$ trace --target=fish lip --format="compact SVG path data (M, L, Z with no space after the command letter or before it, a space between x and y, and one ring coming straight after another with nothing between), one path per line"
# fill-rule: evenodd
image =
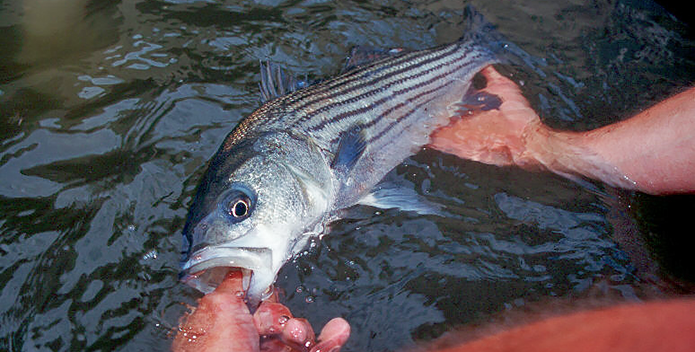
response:
M181 281L206 294L213 292L225 277L228 272L234 269L241 269L243 276L243 287L244 291L248 291L254 271L268 271L268 265L271 261L272 251L268 248L246 247L235 247L215 246L213 247L206 247L199 250L190 255L189 260L183 263L181 271L179 275Z

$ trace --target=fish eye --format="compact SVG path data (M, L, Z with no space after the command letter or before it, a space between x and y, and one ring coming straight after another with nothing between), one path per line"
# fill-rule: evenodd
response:
M247 217L250 212L250 200L246 197L241 197L232 201L228 210L228 213L232 216L237 219L241 219Z
M217 203L218 211L224 214L233 222L238 222L248 218L253 211L256 203L255 193L242 185L234 185L231 189L223 194Z

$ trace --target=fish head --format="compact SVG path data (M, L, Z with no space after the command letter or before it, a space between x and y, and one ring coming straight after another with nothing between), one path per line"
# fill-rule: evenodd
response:
M274 149L267 146L240 146L228 152L221 149L213 158L198 188L183 231L183 245L180 277L183 281L205 293L212 292L232 269L242 269L247 297L252 304L258 303L271 293L270 289L281 266L296 252L301 250L318 218L326 212L326 202L308 176L298 172L289 155L275 144Z

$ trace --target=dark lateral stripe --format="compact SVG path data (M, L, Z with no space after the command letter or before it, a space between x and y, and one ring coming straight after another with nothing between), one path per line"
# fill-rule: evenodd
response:
M371 144L380 139L387 133L393 129L393 128L401 123L401 121L409 117L417 111L423 106L433 101L437 97L432 97L416 105L410 110L404 114L400 116L394 121L392 122L385 128L377 134L371 137L366 143Z
M375 127L374 126L385 117L389 115L394 111L410 104L422 97L433 93L439 90L442 87L437 87L430 90L424 91L392 107L385 111L377 117L365 123L361 123L354 126L358 126L362 129ZM330 140L330 144L337 143L341 137L339 134ZM429 102L434 98L426 100ZM370 138L370 142L374 139ZM420 107L417 104L416 107ZM399 117L397 120L401 118Z
M379 91L384 90L382 97L370 102L367 106L362 106L336 115L328 119L318 119L318 124L304 128L311 132L315 132L323 129L330 124L340 123L341 120L354 116L365 113L381 105L395 97L405 95L409 92L419 89L445 77L471 64L476 61L474 60L453 60L456 61L461 61L462 63L451 68L450 62L438 67L433 66L409 76L404 77L397 81L391 82L380 87ZM375 94L370 91L350 99L345 103L347 110L352 105L364 100L370 96ZM333 106L325 106L313 112L310 117L317 116L331 116L328 112ZM415 83L415 81L422 76L432 75L432 71L442 70L445 67L450 69L426 80ZM393 90L392 86L403 86L398 90Z
M447 81L446 83L428 91L424 91L409 99L407 101L408 104L404 103L400 103L398 107L394 107L392 111L398 108L405 106L416 101L424 96L431 94L453 83L453 81ZM385 131L393 127L402 121L409 116L416 110L422 106L422 104L417 104L416 107L407 113L398 117L388 125L378 135L385 133ZM386 113L378 118L368 122L369 123L365 123L363 128L369 128L375 125L383 119L388 113ZM433 97L426 100L427 104L430 102L437 97ZM377 139L373 137L369 140L370 142Z
M240 129L226 140L225 145L231 147L242 136L244 131L258 124L287 123L291 126L302 128L301 123L314 118L316 111L311 114L302 115L302 110L313 104L319 104L348 94L365 87L373 86L375 81L381 81L390 77L416 68L452 55L466 44L456 43L426 50L409 52L373 62L322 83L302 89L291 94L280 97L269 102L262 106L241 123L247 128ZM324 107L316 107L323 112L334 106L343 106L346 101L339 101ZM287 111L298 113L294 119L287 119ZM387 70L403 64L405 67L399 70ZM384 88L378 87L367 94ZM380 71L387 73L379 76ZM456 56L467 56L464 54Z
M441 55L433 57L417 62L417 59L427 56L421 55L415 58L410 58L409 63L404 61L405 67L395 70L392 68L396 65L392 62L385 62L377 68L365 71L363 77L359 77L349 80L344 80L331 91L329 95L320 96L310 101L303 102L303 104L295 108L301 110L313 104L329 101L339 98L343 98L327 106L323 106L320 108L329 109L334 105L340 105L345 103L354 92L368 88L368 90L361 95L368 95L385 88L384 85L379 83L393 77L416 70L422 66L430 64L451 56L453 53L445 53Z
M363 129L367 128L372 128L385 117L394 111L409 105L423 97L433 93L453 83L453 81L447 81L445 84L429 90L420 92L420 93L390 108L389 110L385 111L377 117L365 123L359 124L358 126ZM437 96L429 98L423 102L417 104L408 111L403 113L397 118L386 126L378 133L368 139L367 143L372 143L387 133L393 128L409 117L424 105L429 103L437 98L435 97ZM340 137L341 136L337 136L330 141L331 144L337 143Z
M441 51L440 55L431 59L436 60L443 56L450 55L459 49L459 44L450 44L438 48L428 49L420 51L407 52L403 54L376 61L359 67L359 68L348 72L325 82L319 87L317 87L309 93L313 94L322 93L326 91L331 91L336 87L349 84L367 78L373 78L369 81L363 83L370 84L377 80L383 79L388 77L373 77L373 73L380 71L384 68L394 67L410 61L415 61L419 58L435 54L439 51ZM322 99L329 99L337 96L340 94L333 94L305 102L300 106L292 106L293 109L302 109ZM286 102L289 105L301 102L304 95ZM341 94L349 93L344 90Z
M378 65L367 70L363 70L359 76L349 79L345 79L341 76L332 81L328 81L322 89L312 91L313 99L302 101L303 99L296 100L297 103L301 102L301 105L289 107L293 110L300 111L313 104L326 102L336 98L348 97L354 92L366 88L373 88L361 94L363 96L369 95L384 88L384 85L377 82L386 80L397 75L415 71L422 66L434 63L451 56L458 50L458 45L451 45L450 50L446 50L438 55L426 58L434 52L423 53L419 52L414 53L413 57L408 57L407 60L402 60L395 62L390 59L386 61L382 62ZM319 107L315 113L322 113L335 106L341 105L353 98L347 98L330 104ZM294 123L299 124L307 120L311 119L312 115L306 115ZM324 88L338 88L329 90L329 95L315 94L328 89ZM467 53L463 53L460 55L454 55L457 58L452 61L464 59ZM402 68L393 70L393 68L401 64L405 64L412 61L411 63ZM417 59L425 57L421 62L417 62ZM443 66L451 62L447 62L439 65ZM377 76L380 71L386 72Z
M315 132L323 129L328 125L336 123L352 116L357 116L368 112L382 105L396 96L403 95L409 92L426 86L438 80L443 80L446 76L464 68L474 62L474 60L467 60L447 71L423 81L407 86L403 81L415 79L427 74L439 67L435 67L422 71L415 75L402 79L402 81L395 81L385 85L386 88L399 84L406 86L401 89L397 90L365 106L339 114L328 119L321 120L319 124L308 128L308 132ZM392 112L395 108L392 108L362 126L367 127L375 124L385 116ZM428 94L438 90L444 86L448 85L450 81L447 82L423 93L419 93L413 98L416 99L424 93ZM360 98L367 95L363 94L355 98ZM394 107L399 107L400 104Z

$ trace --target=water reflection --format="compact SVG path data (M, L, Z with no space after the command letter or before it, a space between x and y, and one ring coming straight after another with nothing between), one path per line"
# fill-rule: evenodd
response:
M181 226L203 167L229 129L258 106L258 60L270 59L298 74L318 78L338 73L352 45L420 48L457 39L462 27L460 1L399 2L245 1L65 1L27 0L0 5L0 117L0 347L5 350L167 350L169 329L200 294L177 282ZM644 296L638 270L611 238L613 232L602 188L586 188L555 176L480 165L426 150L399 166L389 177L408 185L451 215L444 218L363 207L353 208L319 243L282 270L278 281L292 310L318 326L341 314L356 327L346 351L391 351L418 339L433 338L455 325L487 320L490 315L536 301L586 294L599 284L623 300ZM615 120L694 81L692 41L683 37L683 25L653 6L637 1L603 2L516 2L506 3L474 3L503 34L532 54L546 59L545 79L526 67L501 67L516 80L549 124L580 129Z

